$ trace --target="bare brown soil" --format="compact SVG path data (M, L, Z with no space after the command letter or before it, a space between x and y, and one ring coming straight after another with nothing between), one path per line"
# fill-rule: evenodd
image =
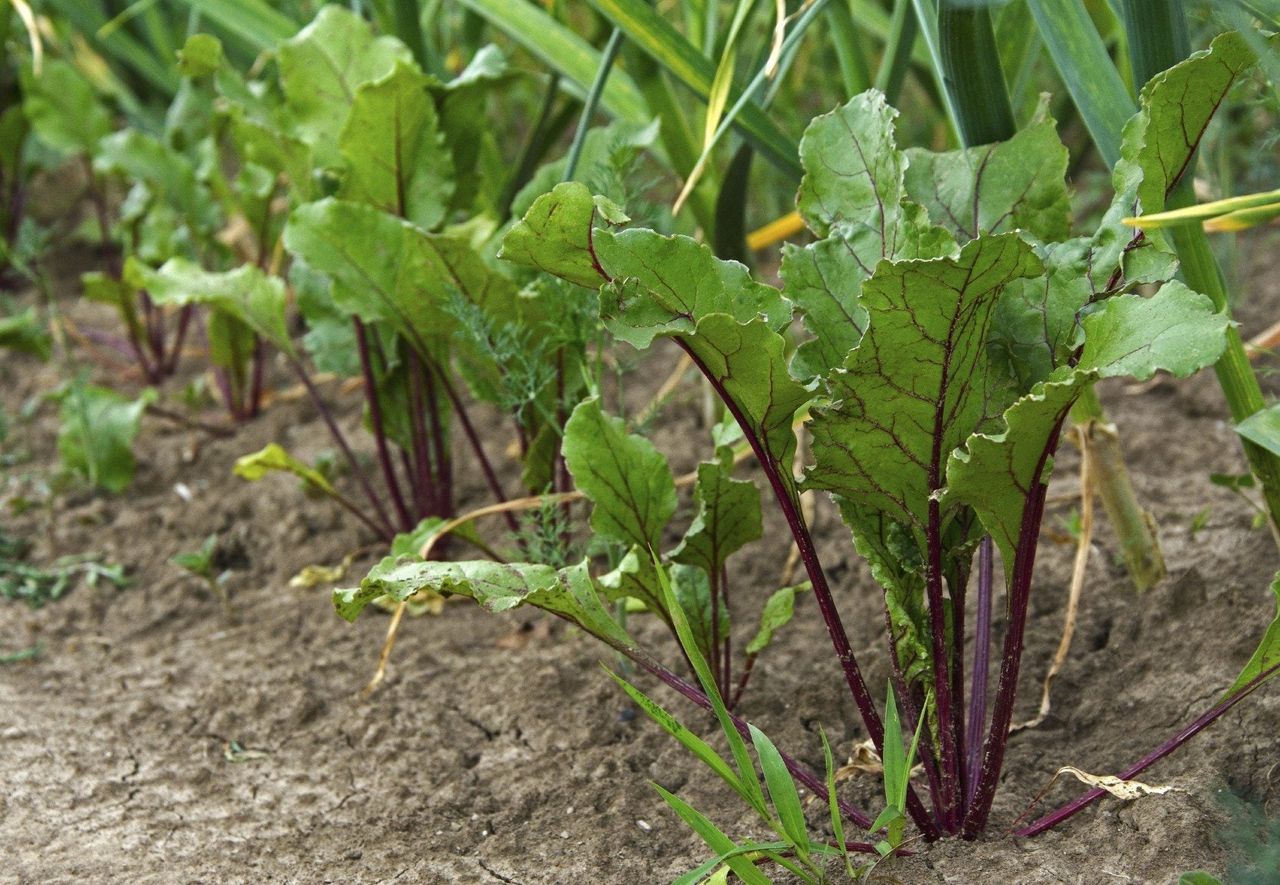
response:
M679 792L736 836L760 835L755 825L681 749L628 705L597 664L608 656L589 639L530 611L493 616L463 602L405 624L386 684L369 698L359 694L374 666L388 620L372 611L352 626L334 616L326 589L291 589L287 580L305 565L336 562L369 541L357 524L325 502L308 500L288 477L247 484L230 475L234 458L274 440L307 458L331 445L309 403L282 399L230 440L148 417L139 444L138 481L123 497L62 492L45 509L0 515L4 531L34 542L33 562L89 551L129 567L130 588L81 588L39 612L0 599L0 655L39 643L38 659L0 667L0 883L303 882L660 883L695 865L706 853L647 784L651 779ZM1134 760L1213 702L1246 660L1275 607L1266 587L1280 557L1243 502L1207 481L1210 472L1240 472L1244 464L1212 376L1144 389L1107 386L1103 397L1120 427L1140 495L1158 518L1171 576L1144 596L1127 589L1105 522L1098 528L1075 645L1056 686L1049 721L1013 737L990 835L978 843L946 843L879 868L883 881L922 883L1173 882L1181 872L1202 867L1222 876L1233 863L1227 793L1280 814L1280 691L1268 687L1143 779L1177 791L1128 803L1108 799L1037 840L1011 840L1002 834L1062 764L1104 774ZM741 711L809 765L821 768L820 723L846 751L863 736L841 686L818 614L808 602L760 665ZM871 685L885 681L878 594L829 508L819 507L818 537ZM1040 683L1060 634L1072 552L1069 541L1045 538L1018 718L1034 713ZM215 599L168 561L216 531L224 563L236 568L230 586L239 624L227 624ZM15 424L5 448L30 457L0 473L5 489L54 470L54 407L46 406L32 422ZM786 550L785 530L770 523L766 542L740 557L733 573L742 611L754 608L775 585ZM679 470L707 454L693 393L668 407L656 439ZM8 413L58 383L56 372L29 359L0 353L0 402ZM1245 314L1246 334L1273 321L1280 293L1259 264ZM1078 456L1064 445L1051 493L1066 497L1075 490ZM880 784L866 777L847 785L851 800L874 807ZM644 688L709 732L710 722L642 678ZM62 304L82 323L110 324L110 318L65 296ZM358 426L357 401L338 396L344 427ZM1061 780L1046 801L1066 801L1082 787ZM483 486L465 474L463 500L483 501ZM641 633L671 660L667 639L642 627ZM503 429L485 442L497 454L508 444ZM1255 869L1256 882L1280 881L1280 872ZM249 759L227 754L232 741L252 752ZM1193 533L1193 521L1207 507L1209 521ZM188 503L174 489L181 482L194 494Z

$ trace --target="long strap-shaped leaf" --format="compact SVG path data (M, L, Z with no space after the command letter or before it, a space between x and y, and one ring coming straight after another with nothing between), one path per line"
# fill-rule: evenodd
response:
M1125 123L1136 109L1136 103L1126 87L1090 17L1083 0L1059 0L1049 3L1044 0L1027 0L1050 55L1107 166L1114 167L1120 156L1121 134Z
M460 0L461 4L482 17L501 30L549 67L559 72L584 95L594 80L601 64L601 53L580 37L533 4L508 0ZM624 71L614 71L603 89L602 103L606 110L615 117L642 124L647 124L652 117L642 96L629 76Z
M264 0L181 0L208 18L260 50L274 49L277 44L294 35L300 29L300 24L277 10Z
M710 97L715 80L716 66L649 5L641 0L589 0L592 4L632 41L668 71L680 82L705 101ZM757 149L780 169L799 178L801 173L796 142L790 138L753 102L743 107L735 122L743 134ZM482 0L462 0L470 5Z

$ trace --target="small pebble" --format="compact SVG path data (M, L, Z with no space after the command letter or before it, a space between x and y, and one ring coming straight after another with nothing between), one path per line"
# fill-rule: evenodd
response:
M566 814L573 814L575 810L575 807L571 805L572 806L568 806L566 810Z
M570 836L569 835L567 831L561 831L558 836L562 839L566 839Z
M649 823L642 819L638 819L636 822L638 827L643 831L647 833L651 831L652 827Z

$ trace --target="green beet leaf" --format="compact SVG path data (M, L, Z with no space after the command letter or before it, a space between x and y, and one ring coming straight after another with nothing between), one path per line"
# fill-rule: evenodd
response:
M25 66L21 71L23 111L37 137L63 158L78 154L93 154L100 140L111 132L111 119L106 109L98 100L90 83L73 65L60 59L47 59L38 75Z
M1005 414L1003 431L977 433L966 443L965 450L953 453L947 471L948 486L945 500L950 504L964 503L973 507L1001 550L1005 563L1013 563L1025 510L1037 483L1047 482L1052 463L1047 456L1054 435L1071 406L1085 387L1102 377L1129 376L1145 379L1162 370L1182 377L1216 361L1225 344L1226 317L1213 311L1209 299L1177 283L1170 283L1149 299L1131 295L1109 298L1098 311L1084 318L1085 344L1077 367L1063 366L1011 406Z
M281 81L296 131L313 149L320 165L335 166L340 162L339 137L360 86L389 76L398 63L412 64L411 52L393 37L376 37L367 21L339 5L327 4L322 7L313 22L281 46L278 55Z
M52 352L52 336L38 318L35 308L29 308L23 312L9 316L0 317L0 347L32 355L43 361L48 360Z
M585 185L575 182L564 182L535 200L521 221L514 226L504 239L499 257L517 264L553 274L581 286L596 290L607 279L592 249L592 233L598 222L618 224L628 220L621 209L603 197L594 197Z
M359 87L339 140L339 148L348 166L339 196L352 201L365 202L388 213L408 220L427 231L442 223L453 189L453 160L442 139L434 101L428 89L432 80L411 64L399 62L390 75Z
M1130 195L1138 174L1142 180L1136 186L1136 194L1144 213L1162 212L1168 196L1189 170L1197 148L1213 116L1240 74L1256 62L1256 55L1247 38L1237 32L1227 32L1215 38L1211 46L1156 76L1143 88L1140 100L1141 109L1125 126L1122 148L1122 160L1116 167L1115 184L1117 195ZM1280 45L1280 36L1268 40L1272 47Z
M316 490L333 496L336 492L323 474L291 455L282 447L275 443L271 443L258 452L238 458L234 466L234 475L251 482L257 481L272 472L283 472L292 474Z
M630 648L634 643L603 607L593 586L585 562L558 571L550 566L525 563L406 561L402 558L387 557L364 578L359 587L334 590L334 600L338 613L347 620L354 620L369 603L384 595L401 602L423 590L466 596L493 612L505 611L529 604L569 619L593 635L617 647Z
M628 434L622 419L603 414L598 398L590 398L576 408L564 428L563 455L576 487L593 502L591 524L594 531L612 539L647 550L659 550L662 530L675 511L677 502L674 481L666 459L649 441L638 435Z
M816 410L812 426L816 464L806 477L806 485L858 501L860 507L875 509L923 534L932 495L943 487L945 463L950 452L989 422L997 394L986 352L987 333L995 303L1008 282L1037 274L1042 268L1029 246L1012 234L971 240L957 257L882 265L864 288L862 299L871 318L870 327L860 346L849 355L843 368L827 379L834 405Z
M229 272L210 272L184 259L172 259L156 271L132 259L126 267L126 278L147 290L158 304L206 304L235 318L287 355L297 356L287 328L285 312L287 296L284 284L279 278L270 277L255 266L246 265Z
M718 574L731 554L762 536L762 517L759 491L752 482L732 479L730 467L718 462L703 462L698 468L694 497L698 508L693 521L680 544L671 554L671 559L679 563L697 566L707 575Z
M456 322L446 308L451 298L460 297L504 320L516 314L516 285L487 265L465 240L425 232L413 224L368 205L329 198L294 209L284 233L285 247L315 270L331 278L334 305L366 323L387 322L424 354L438 352L448 341Z
M804 247L784 246L781 272L788 297L800 310L813 340L802 343L790 369L799 379L823 375L840 365L849 351L856 347L867 326L866 312L859 302L862 286L882 259L931 258L950 254L956 247L949 233L931 225L922 207L905 201L908 160L896 147L893 122L897 114L878 91L869 91L851 99L846 105L811 122L801 142L801 157L805 172L797 200L798 210L819 241Z
M761 612L760 625L756 633L744 648L747 655L757 655L772 643L775 633L789 623L794 614L795 601L797 594L810 590L812 585L806 582L798 585L781 588L770 595Z
M1070 155L1058 136L1054 120L1047 113L1047 105L1042 102L1034 120L1007 141L946 153L934 153L919 149L907 150L906 189L911 199L925 207L933 221L947 228L961 243L981 235L1023 230L1048 243L1063 240L1069 235L1070 200L1065 178Z

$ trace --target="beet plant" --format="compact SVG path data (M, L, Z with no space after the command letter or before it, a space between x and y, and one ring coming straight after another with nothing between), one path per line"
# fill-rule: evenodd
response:
M901 807L923 838L976 837L986 830L1010 732L1048 483L1063 423L1076 400L1102 378L1190 374L1220 358L1230 323L1208 298L1176 279L1177 260L1157 237L1136 236L1122 222L1138 207L1161 206L1189 169L1199 138L1231 81L1218 73L1249 63L1252 51L1241 36L1230 34L1150 83L1125 131L1114 202L1094 234L1071 237L1065 151L1046 112L1007 142L939 154L896 147L892 111L877 92L867 92L811 124L800 146L805 173L796 204L817 241L783 253L784 292L762 283L692 239L621 226L620 209L578 184L563 184L537 201L504 242L503 256L598 290L601 320L615 338L642 349L668 338L688 354L736 422L798 549L846 687L873 744L885 755L885 721L848 639L837 600L799 504L802 490L829 492L881 589L899 734L919 732L923 783L908 785ZM403 598L424 588L471 597L495 611L531 604L577 623L695 703L715 710L726 730L751 737L751 728L727 710L720 696L728 681L707 662L716 650L692 625L720 610L711 592L682 601L676 592L681 556L656 557L656 535L675 507L657 452L587 401L569 422L591 421L590 462L577 460L572 432L565 449L576 481L595 502L591 529L633 545L624 582L614 573L593 577L590 560L561 570L535 563L383 561L358 588L336 591L339 613L351 619L375 596ZM636 643L603 605L623 592L673 624L702 687L690 684ZM1254 658L1220 702L1119 776L1131 778L1197 733L1280 669L1280 626L1273 624ZM796 422L807 414L814 458L802 477L795 476ZM1017 832L1030 836L1060 822L1102 794L1100 788ZM738 791L767 818L779 820L746 781L751 762L735 749ZM820 794L829 793L818 776L779 754L791 775ZM871 816L830 796L843 815L862 829L875 830ZM793 355L786 336L798 313L809 333ZM688 736L669 715L647 706L673 735ZM1003 637L995 636L993 610L1000 601L1006 614ZM720 562L698 558L696 565L708 582ZM996 556L1003 565L1003 600L994 581ZM716 853L744 854L714 839ZM695 751L724 778L722 763Z
M311 23L277 45L274 65L255 78L242 75L207 34L189 40L188 54L206 61L190 77L210 115L202 150L219 160L203 169L230 222L224 234L245 262L233 271L181 257L162 263L131 260L126 272L166 305L204 304L245 331L244 346L264 341L277 352L314 401L360 491L356 497L338 496L333 486L277 446L244 460L238 472L251 478L274 469L290 470L352 511L385 540L456 513L455 436L460 436L496 503L508 500L489 438L483 439L471 414L477 399L510 415L529 491L566 491L559 444L565 420L591 374L585 346L597 323L569 286L494 264L502 186L491 136L482 127L494 90L514 77L496 47L482 48L458 75L447 81L425 72L402 40L377 33L368 21L337 5L325 5ZM359 457L321 385L321 375L357 379L365 403L364 422L374 442L372 464ZM296 341L289 321L294 305L306 332Z

